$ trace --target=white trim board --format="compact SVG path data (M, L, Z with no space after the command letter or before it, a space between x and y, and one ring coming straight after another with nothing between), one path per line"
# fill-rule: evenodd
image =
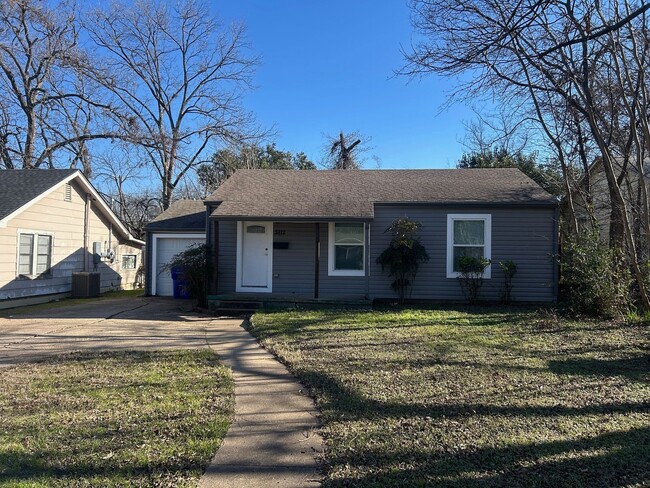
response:
M206 233L200 233L187 234L181 233L165 233L163 234L152 234L151 257L150 263L152 268L150 273L151 281L151 286L150 293L154 296L156 295L157 273L158 266L157 257L157 240L161 238L177 238L200 239L206 240Z
M491 214L447 214L447 245L446 254L447 258L446 269L446 278L458 278L461 274L453 271L453 232L454 234L453 223L456 220L484 221L484 243L482 247L484 248L484 257L491 260L492 221ZM483 274L483 279L491 279L491 272L492 264L488 265Z
M359 270L339 270L335 269L335 251L334 247L335 235L335 225L343 222L328 222L328 276L336 276L361 277L366 276L366 255L367 257L369 246L369 232L367 238L366 235L367 230L370 226L362 222L353 222L356 224L363 225L363 244L356 244L359 246L363 246L363 256L362 261L363 265L363 269Z

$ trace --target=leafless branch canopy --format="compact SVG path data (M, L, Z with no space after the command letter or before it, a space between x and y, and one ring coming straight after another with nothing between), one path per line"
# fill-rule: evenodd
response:
M95 11L87 29L101 56L103 69L94 69L94 80L110 91L113 101L130 124L130 141L145 148L151 164L161 181L163 208L169 206L174 188L189 171L208 160L216 145L235 141L241 142L260 136L252 124L252 116L241 107L241 95L251 86L251 78L257 59L249 54L243 25L221 26L209 13L204 2L186 0L173 5L169 2L140 0L130 4L114 3L104 10Z
M0 168L34 168L42 166L76 166L78 162L90 174L87 143L92 140L113 138L115 131L96 124L95 114L111 110L109 106L100 100L93 86L82 74L88 62L84 53L79 47L76 15L73 5L63 2L51 9L47 3L33 0L3 0L0 4Z

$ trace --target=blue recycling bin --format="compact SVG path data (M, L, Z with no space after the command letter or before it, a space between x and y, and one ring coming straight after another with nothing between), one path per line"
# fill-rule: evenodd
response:
M171 268L170 272L173 283L173 297L176 299L187 299L192 298L187 285L187 280L184 279L184 275L185 269L181 266L175 266Z

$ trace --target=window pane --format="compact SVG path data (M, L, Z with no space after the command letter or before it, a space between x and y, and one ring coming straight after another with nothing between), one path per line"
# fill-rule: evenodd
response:
M38 236L37 258L36 267L36 274L44 274L49 272L50 265L51 251L51 236Z
M335 244L364 244L364 224L352 223L335 223Z
M124 255L122 258L122 268L125 269L135 269L136 267L136 256L134 255Z
M33 250L33 240L34 236L29 234L20 234L20 247L19 254L27 254L31 255Z
M33 245L34 236L30 234L21 234L19 238L19 252L18 275L32 275Z
M51 236L38 236L38 251L37 249L38 254L44 254L49 255L50 253Z
M263 226L257 225L250 225L252 226L247 226L246 232L249 233L264 234L266 230L267 229Z
M453 248L454 256L454 264L453 268L454 272L460 272L458 259L462 256L469 256L477 258L480 258L484 256L484 247L468 247L456 246Z
M337 245L335 248L335 270L363 270L363 246L353 245Z
M454 244L467 245L484 245L484 220L454 220Z

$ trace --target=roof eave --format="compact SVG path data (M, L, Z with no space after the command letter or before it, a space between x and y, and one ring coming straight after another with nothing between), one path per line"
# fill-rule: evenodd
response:
M263 221L286 222L329 222L333 221L342 222L370 222L374 220L373 216L295 216L269 216L247 215L216 215L212 214L209 218L213 220L230 221Z

